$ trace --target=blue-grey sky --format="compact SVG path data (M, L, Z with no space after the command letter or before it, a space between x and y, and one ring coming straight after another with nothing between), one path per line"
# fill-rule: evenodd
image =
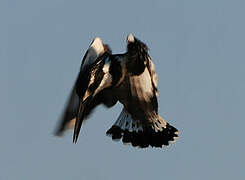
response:
M113 0L95 1L44 0L40 1L26 0L1 0L0 5L0 81L1 85L0 102L1 123L0 128L0 180L30 180L57 179L61 180L74 179L88 180L139 179L143 180L152 179L177 179L192 180L221 179L225 180L235 179L239 180L244 179L245 158L244 153L245 149L244 132L245 122L244 118L245 96L244 70L245 66L245 0L199 0L117 1ZM64 138L53 137L53 131L80 67L81 59L93 38L98 36L111 46L113 52L120 53L125 51L125 41L127 33L133 33L149 46L151 55L155 63L159 78L159 112L170 123L180 130L180 137L176 144L163 149L141 149L133 148L111 140L105 133L111 126L117 118L121 109L120 103L108 110L101 105L83 127L77 145L72 144L72 132L67 133Z

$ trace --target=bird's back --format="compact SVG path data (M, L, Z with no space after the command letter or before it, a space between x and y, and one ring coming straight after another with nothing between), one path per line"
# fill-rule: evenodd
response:
M131 76L127 76L123 82L117 89L116 91L118 100L124 105L125 110L129 112L132 116L134 119L138 119L144 122L146 122L150 121L154 118L158 117L157 111L158 113L158 106L156 94L153 89L151 76L150 75L149 69L146 67L144 72L142 74L138 75Z

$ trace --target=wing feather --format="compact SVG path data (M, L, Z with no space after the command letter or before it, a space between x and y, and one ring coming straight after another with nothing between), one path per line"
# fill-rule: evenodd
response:
M59 136L63 134L66 129L70 129L74 127L75 122L76 118L79 108L79 97L76 92L77 86L78 86L82 87L79 89L86 89L86 84L87 86L86 80L88 83L89 74L88 70L90 66L96 62L97 58L106 52L111 53L111 51L108 45L103 44L102 40L100 38L96 37L91 43L82 60L80 71L80 72L76 78L75 84L72 89L67 102L65 105L63 112L60 118L59 117L59 122L57 127L55 131L55 135ZM109 94L107 93L102 92L96 96L93 100L89 109L88 108L85 114L84 115L85 120L86 118L92 111L96 106L102 103L103 103L108 107L112 106L116 103L116 99L112 99L105 95L105 94Z
M128 82L124 82L124 91L128 90L130 95L125 95L128 97L122 99L125 109L132 115L133 119L138 119L144 124L151 124L154 120L158 119L158 102L157 95L158 97L157 86L157 76L154 65L151 58L148 53L148 47L142 42L136 38L129 34L128 39L127 51L128 59L127 64L128 78Z
M157 85L158 84L154 83L152 73L154 69L150 69L150 67L148 66L147 65L144 71L144 72L137 76L131 76L129 77L130 89L133 99L137 102L141 109L143 109L145 114L149 114L148 115L154 112L158 113L158 108L157 89ZM137 113L137 111L136 111L132 111L130 112ZM148 64L149 64L150 58L148 58Z
M111 56L110 54L105 52L105 53L96 60L92 65L88 67L87 72L89 72L85 75L89 76L85 90L84 87L86 86L80 86L80 78L82 82L82 80L85 74L83 74L85 72L81 71L80 73L76 88L77 93L81 100L80 102L79 109L75 125L73 137L73 142L76 143L78 138L79 134L85 115L89 112L99 104L98 100L103 100L112 86L113 78L111 72L110 74L111 62ZM82 90L82 92L80 88L84 88ZM115 101L115 99L112 100Z

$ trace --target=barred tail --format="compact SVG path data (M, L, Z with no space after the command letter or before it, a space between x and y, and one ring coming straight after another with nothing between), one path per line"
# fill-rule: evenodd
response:
M123 143L130 143L133 145L131 146L136 146L141 148L145 148L149 146L156 147L168 146L170 141L172 144L178 137L178 130L169 124L163 119L159 116L152 126L145 126L139 121L141 120L136 120L132 119L131 115L125 110L123 109L119 117L112 127L108 130L106 134L109 136L111 136L113 140L119 140L122 138Z

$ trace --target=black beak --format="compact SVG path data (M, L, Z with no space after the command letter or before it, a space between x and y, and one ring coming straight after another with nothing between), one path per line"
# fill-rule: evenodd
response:
M84 102L80 102L79 105L79 107L76 119L74 131L73 138L73 143L76 143L77 142L80 131L85 115L86 107L89 107L89 105L93 98L92 94L91 96L87 97L85 101Z

